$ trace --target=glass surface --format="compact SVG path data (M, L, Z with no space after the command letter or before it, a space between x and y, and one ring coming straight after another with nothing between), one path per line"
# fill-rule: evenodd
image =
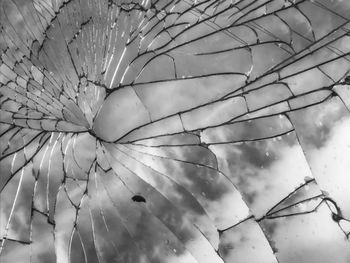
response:
M339 0L15 0L0 0L0 175L0 262L67 263L119 262L124 263L232 263L293 263L350 263L350 1Z

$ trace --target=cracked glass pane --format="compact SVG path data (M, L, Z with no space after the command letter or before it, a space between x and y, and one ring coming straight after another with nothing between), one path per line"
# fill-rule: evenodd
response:
M350 262L350 250L350 1L341 0L101 0L0 0L0 174L0 262L83 262L155 263L160 262L239 263Z

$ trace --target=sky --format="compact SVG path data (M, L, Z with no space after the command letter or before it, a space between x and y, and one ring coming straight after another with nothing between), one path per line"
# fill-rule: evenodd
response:
M350 90L345 78L350 72L349 1L311 1L211 1L117 1L53 1L5 0L0 3L0 92L1 96L0 223L0 262L57 262L186 263L241 262L286 263L299 262L346 263L350 261L350 158Z

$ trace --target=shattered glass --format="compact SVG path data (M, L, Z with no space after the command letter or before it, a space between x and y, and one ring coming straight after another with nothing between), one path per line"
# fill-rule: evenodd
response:
M299 262L350 263L350 1L341 0L25 0L0 0L0 132L1 136L0 179L0 262L78 262L118 262L125 263L182 262L186 263L245 262L280 263Z

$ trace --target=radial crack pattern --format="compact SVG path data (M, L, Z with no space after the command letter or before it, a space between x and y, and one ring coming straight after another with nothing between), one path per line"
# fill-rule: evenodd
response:
M0 171L0 262L119 262L123 263L192 262L206 263L225 262L303 262L348 263L350 256L350 136L350 2L341 0L141 0L1 0L0 5L0 132L1 136Z

